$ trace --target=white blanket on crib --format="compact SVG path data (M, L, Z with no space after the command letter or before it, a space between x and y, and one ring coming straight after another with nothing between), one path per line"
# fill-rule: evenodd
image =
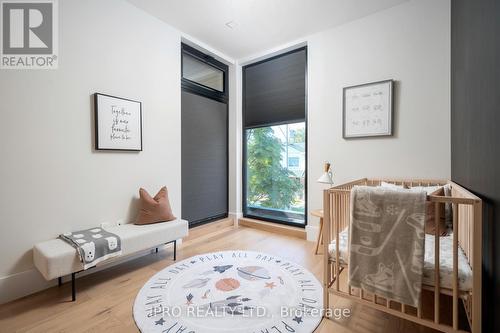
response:
M349 286L360 288L392 300L417 307L420 298L423 266L424 260L424 229L426 192L404 191L396 189L365 186L355 186L351 192L351 222L349 242Z

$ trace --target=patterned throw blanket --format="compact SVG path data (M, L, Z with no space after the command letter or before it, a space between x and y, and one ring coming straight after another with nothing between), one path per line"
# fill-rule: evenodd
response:
M110 258L121 255L122 254L121 247L121 241L120 237L101 228L97 227L96 228L88 229L70 233L64 233L58 237L67 242L71 245L76 248L83 266L84 270L95 266L99 263Z
M349 281L350 285L408 305L417 306L420 298L424 256L425 237L424 229L426 192L420 192L365 186L355 186L351 192L351 212L349 268Z

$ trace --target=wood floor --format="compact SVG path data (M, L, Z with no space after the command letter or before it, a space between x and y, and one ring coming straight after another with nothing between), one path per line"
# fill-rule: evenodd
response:
M49 289L13 302L0 306L0 332L69 332L73 333L86 332L139 332L132 317L132 306L136 295L145 282L154 274L172 263L172 246L161 251L78 279L78 293L76 302L70 302L70 288L69 284ZM178 261L199 254L213 251L243 249L264 252L283 257L298 263L312 271L321 282L322 276L322 255L313 255L315 243L294 237L280 235L266 231L243 227L224 226L223 228L216 228L205 234L201 233L195 238L191 237L178 248ZM407 332L430 333L435 331L343 299L332 300L333 307L350 308L352 313L351 317L339 321L323 320L315 333L333 332L337 333L354 332L368 333Z

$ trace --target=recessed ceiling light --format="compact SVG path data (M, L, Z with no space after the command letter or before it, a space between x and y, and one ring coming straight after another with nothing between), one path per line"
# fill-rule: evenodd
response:
M236 27L237 27L238 24L234 21L230 21L226 23L225 24L228 28L233 29Z

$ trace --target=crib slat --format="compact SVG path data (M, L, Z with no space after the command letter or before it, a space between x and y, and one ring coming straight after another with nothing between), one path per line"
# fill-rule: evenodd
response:
M349 221L350 213L349 209L350 207L349 205L350 195L345 195L344 198L345 198L344 205L344 214L343 218L344 222L343 229L347 228L349 225Z
M331 218L330 207L332 207L331 200L331 195L329 190L324 190L323 195L323 213L324 217L323 226L323 248L324 262L323 289L324 287L323 301L325 309L329 309L329 296L328 289L330 284L331 278L331 273L329 257L328 246L331 240L331 233L330 229L331 223Z
M337 208L341 207L340 198L341 200L341 194L335 194L335 207L337 207L336 211L334 212L335 214L335 237L336 241L335 244L336 250L335 254L336 258L335 263L335 276L336 278L335 283L336 291L339 291L339 265L340 255L339 253L340 249L339 245L340 241L339 236L340 218L341 214L340 210Z
M453 203L453 208L453 329L458 330L458 299L459 287L458 282L459 284L458 275L458 235L459 231L458 224L458 204Z
M440 211L439 209L440 203L435 202L435 207L435 257L435 269L434 284L435 288L434 293L434 320L436 324L439 324L440 318L439 319L440 299L440 246L439 242L440 238L439 234L440 226Z
M472 234L473 258L472 262L473 276L473 292L471 300L472 302L472 316L471 314L472 330L473 333L481 333L481 316L482 306L481 302L482 270L482 223L481 225L482 217L482 203L478 200L472 207L472 218L474 223L472 223Z
M422 317L422 294L421 297L420 297L418 306L417 311L417 317L421 319Z

